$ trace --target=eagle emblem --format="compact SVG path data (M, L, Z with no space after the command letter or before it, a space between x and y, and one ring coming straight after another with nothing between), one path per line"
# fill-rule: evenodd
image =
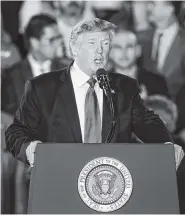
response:
M104 200L109 198L113 198L116 193L116 191L120 188L117 186L118 187L114 187L115 181L117 177L113 172L109 171L99 171L94 175L95 183L92 187L92 190L94 194L99 196L100 198Z

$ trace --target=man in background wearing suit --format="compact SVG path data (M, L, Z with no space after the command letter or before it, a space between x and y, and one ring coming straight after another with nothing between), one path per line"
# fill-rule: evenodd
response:
M16 113L13 122L6 131L6 139L7 149L16 157L33 166L34 162L34 154L36 146L39 142L80 143L105 143L110 129L111 115L109 106L106 95L100 87L97 81L96 74L97 70L101 68L106 69L112 42L116 26L109 22L96 18L91 20L78 23L72 30L70 40L70 48L74 61L68 68L39 76L27 81L22 99L19 108ZM139 95L139 88L136 80L121 74L111 73L107 74L111 81L110 83L112 90L111 94L115 110L115 120L116 124L114 133L110 142L115 143L130 143L133 131L143 142L150 143L158 143L173 142L172 138L164 124L157 115L145 108L142 100Z
M178 91L185 81L185 30L179 25L177 17L180 11L181 1L149 1L147 4L148 15L150 20L156 27L154 31L150 41L148 43L144 43L143 51L143 55L144 65L150 72L152 67L154 72L163 75L166 79L171 97L174 99Z
M164 77L159 74L154 73L146 71L140 64L138 61L140 57L142 52L141 47L138 43L138 40L135 33L134 32L128 29L124 29L126 30L121 30L116 33L114 40L112 44L112 49L110 53L110 58L112 65L112 72L114 72L126 75L133 78L137 79L140 89L140 95L142 99L144 99L148 96L154 94L161 94L168 97L169 96L167 84L164 78Z
M26 81L30 78L36 77L41 74L64 68L65 66L62 61L62 59L57 58L59 48L62 49L62 38L56 23L55 19L43 14L32 17L25 31L25 41L28 48L28 53L26 58L22 61L8 70L4 71L2 78L2 109L6 112L13 114L17 109L24 91L24 86Z

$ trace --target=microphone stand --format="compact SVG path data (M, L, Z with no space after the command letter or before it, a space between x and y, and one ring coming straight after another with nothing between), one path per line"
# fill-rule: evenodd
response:
M112 98L111 93L111 91L109 90L110 92L108 93L107 94L108 102L110 107L111 115L111 127L105 143L110 143L111 140L113 136L115 129L116 122L115 119L115 112Z
M110 109L111 115L111 127L110 129L107 137L105 143L110 143L111 140L113 136L115 129L116 124L115 117L115 111L113 102L111 94L111 88L109 83L110 81L107 76L103 76L102 87L105 93L105 94L107 97Z

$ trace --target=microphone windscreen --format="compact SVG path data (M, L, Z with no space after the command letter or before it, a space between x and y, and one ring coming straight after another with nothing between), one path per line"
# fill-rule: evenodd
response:
M108 73L104 70L106 69L101 68L99 69L98 69L96 73L97 77L101 75L106 75Z

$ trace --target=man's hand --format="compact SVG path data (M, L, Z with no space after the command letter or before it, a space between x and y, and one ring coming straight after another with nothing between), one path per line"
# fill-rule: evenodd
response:
M174 146L175 160L176 166L176 170L177 170L184 156L184 152L181 146L180 146L176 144L174 144L170 142L165 142L165 144L173 144Z
M31 167L35 166L34 165L34 159L36 147L38 143L41 143L41 141L33 141L35 142L31 142L29 146L27 147L26 152L27 159L30 164Z

